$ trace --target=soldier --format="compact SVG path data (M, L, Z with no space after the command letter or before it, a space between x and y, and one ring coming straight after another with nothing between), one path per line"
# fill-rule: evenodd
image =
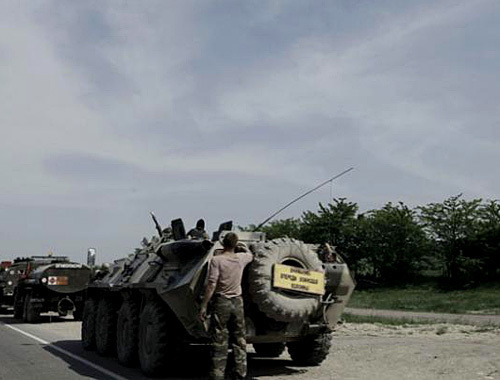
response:
M196 224L196 227L190 230L187 234L188 238L198 240L209 239L209 237L205 230L205 223L203 219L199 219Z
M326 243L319 248L318 255L318 256L322 262L329 263L333 263L337 262L337 256L336 247L334 246L330 246L330 244Z
M236 379L246 379L247 365L244 312L241 283L244 268L253 260L253 255L247 252L234 252L238 242L238 236L230 231L223 239L223 252L213 258L210 264L208 276L208 283L200 313L200 319L205 320L208 302L214 297L212 315L213 341L212 364L210 379L217 380L223 380L227 362L229 334L232 334L232 345L234 356Z

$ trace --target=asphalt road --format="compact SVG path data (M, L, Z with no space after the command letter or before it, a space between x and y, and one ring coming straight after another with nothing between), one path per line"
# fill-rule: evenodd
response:
M443 380L500 379L500 329L458 325L425 325L414 327L391 327L368 324L344 324L334 334L332 351L326 361L319 367L308 368L294 367L287 353L276 359L255 358L249 346L249 372L253 377L264 380L327 379L360 380L438 379ZM112 379L145 379L138 368L124 368L113 358L100 357L95 353L82 350L80 342L80 323L69 319L45 318L42 323L33 325L20 323L8 316L0 316L0 379ZM170 379L206 379L206 367L203 363L203 358L194 352L177 369L172 371Z

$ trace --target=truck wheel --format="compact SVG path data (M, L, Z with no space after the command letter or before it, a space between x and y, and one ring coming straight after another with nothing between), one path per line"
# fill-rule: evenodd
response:
M26 322L31 323L35 323L39 321L40 317L40 313L38 309L31 303L32 296L29 292L24 299L24 311L23 320Z
M96 351L101 355L111 355L115 353L116 345L116 332L117 312L116 307L113 301L105 297L100 299L97 307L96 322L96 337Z
M90 350L95 348L96 338L96 323L97 303L95 299L90 298L85 301L83 309L82 323L81 328L81 335L82 345L85 350Z
M75 308L73 312L73 316L74 320L79 321L81 321L83 316L83 309L84 305L80 303L80 304L75 305Z
M283 352L285 348L285 343L262 343L260 344L254 343L253 346L256 352L257 356L264 357L268 357L270 358L275 357L279 357Z
M288 351L293 361L298 365L311 366L317 366L327 358L331 345L331 335L328 333L319 335L306 337L306 338L296 342L291 342L287 343Z
M14 298L13 309L14 307L14 318L17 319L23 319L24 309L24 300L22 295L18 292L16 292Z
M139 307L136 302L127 299L122 305L118 313L116 337L116 343L117 357L121 364L129 367L134 365L137 361L137 355L139 336Z
M141 370L147 375L153 375L157 374L166 367L168 361L172 359L169 354L172 350L172 345L176 344L175 340L169 339L169 333L171 330L171 326L169 326L169 316L164 306L155 301L148 301L141 314L139 328L139 346L138 351Z
M254 253L254 259L249 269L249 282L252 299L257 305L260 310L270 318L280 322L305 321L320 307L320 296L282 291L274 288L272 282L274 264L279 263L311 270L323 271L322 264L315 253L302 242L294 239L283 238L273 240L269 242L255 245L252 249Z

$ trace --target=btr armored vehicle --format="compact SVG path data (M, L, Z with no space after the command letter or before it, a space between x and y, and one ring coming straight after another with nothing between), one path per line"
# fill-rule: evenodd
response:
M157 225L160 236L151 240L143 239L142 246L135 253L115 262L107 275L89 285L82 320L82 344L85 349L96 349L100 355L116 355L121 363L127 366L139 364L144 373L151 375L167 371L194 346L208 346L210 342L210 325L198 318L207 278L208 265L213 257L222 251L221 239L233 227L231 222L222 224L211 240L187 240L182 220L176 219L168 230L163 230ZM247 336L247 342L252 344L258 356L277 357L287 348L292 360L303 365L319 365L328 355L331 344L331 335L354 288L354 282L344 262L324 263L318 259L317 248L297 240L286 238L266 241L264 233L236 231L241 244L238 249L251 251L255 259L245 270L243 282Z
M33 256L28 258L19 258L14 261L11 267L7 269L4 279L8 285L8 292L12 294L12 302L14 310L14 317L30 323L38 322L42 312L57 312L61 317L73 312L74 319L81 319L84 302L84 293L89 283L91 271L87 266L70 261L66 256Z

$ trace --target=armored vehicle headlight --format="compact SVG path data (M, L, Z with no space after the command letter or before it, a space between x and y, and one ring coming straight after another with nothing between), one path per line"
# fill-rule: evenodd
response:
M8 281L8 285L11 286L12 285L12 281Z
M41 281L42 283L46 283L47 282L47 278L42 278Z

